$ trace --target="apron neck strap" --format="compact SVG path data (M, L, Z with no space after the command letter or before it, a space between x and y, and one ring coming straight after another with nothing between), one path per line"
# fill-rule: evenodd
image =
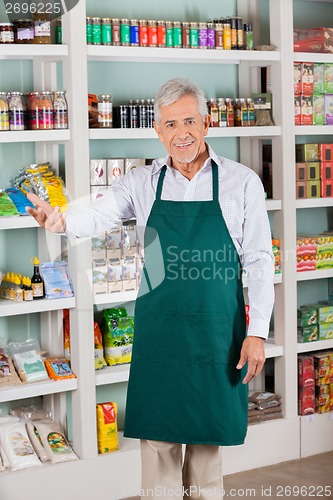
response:
M160 201L164 178L166 173L166 165L164 165L159 175L159 177L156 192L156 200Z

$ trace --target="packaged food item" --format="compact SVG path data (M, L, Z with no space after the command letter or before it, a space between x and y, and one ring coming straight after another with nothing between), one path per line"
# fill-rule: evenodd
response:
M108 293L108 283L107 281L108 271L105 259L101 258L102 259L94 259L93 262L92 278L93 288L93 293L96 294L103 293Z
M20 216L21 215L28 215L27 210L26 212L26 207L32 207L34 206L26 196L19 189L15 188L7 188L5 191L8 195L11 200L14 204Z
M49 18L48 13L44 12L40 12L39 9L32 16L34 23L34 39L33 44L51 44L51 24ZM43 4L42 5L43 8Z
M301 125L301 95L296 95L294 98L294 124L297 125Z
M331 63L325 63L324 66L324 93L327 94L333 94L333 64Z
M14 38L16 44L32 44L34 39L34 23L32 19L17 19L13 21L14 27Z
M25 425L22 421L17 423L8 423L0 426L0 441L9 462L9 467L11 471L15 471L42 465L33 448L28 436Z
M319 304L318 309L318 315L319 323L332 323L333 321L333 304L331 304L323 305Z
M97 322L94 322L94 344L95 366L95 370L103 368L108 365L107 364L104 358L104 353L102 339L102 335L101 331Z
M325 94L325 98L324 96L325 102L325 125L333 125L333 94Z
M253 100L254 107L256 118L256 126L270 126L274 125L272 117L272 93L253 93L251 96Z
M319 338L320 340L324 340L333 339L333 322L331 323L321 323L319 326Z
M117 404L114 402L105 402L96 405L97 423L98 452L102 454L112 452L118 450L119 446L117 430Z
M319 144L318 147L319 155L319 159L323 162L332 162L333 160L333 144Z
M71 297L75 294L74 293L71 279L69 275L68 264L64 261L54 261L52 262L46 262L42 263L42 272L44 281L45 293L45 297L48 299L66 298Z
M102 128L111 128L112 126L112 98L110 94L102 94L98 96L98 119L99 127Z
M313 97L312 95L306 96L308 95L302 95L301 98L301 125L312 125L313 123Z
M64 355L66 360L70 361L71 358L70 353L70 321L69 310L64 308L63 313L63 322L64 342Z
M0 387L8 386L17 385L21 384L21 380L16 372L11 358L5 349L6 348L0 348Z
M313 94L314 88L314 64L312 63L303 62L301 68L302 75L301 86L301 94L309 96Z
M312 28L308 29L300 28L294 28L294 52L311 52L333 53L333 46L332 42L333 36L333 28L318 27L320 28Z
M46 359L45 364L46 370L50 378L56 380L60 380L72 378L76 378L75 374L72 371L68 363L63 356L54 356Z
M76 460L78 459L77 455L74 452L68 442L65 436L62 428L59 422L48 422L36 421L35 425L48 456L48 457L52 464L69 461Z
M99 185L106 185L107 183L107 160L105 159L91 159L90 162L90 185L94 186Z
M134 320L133 316L127 316L126 310L122 308L112 308L103 310L103 321L102 326L104 350L105 360L109 366L127 363L131 361L133 337L134 333ZM124 317L124 312L126 313Z
M41 275L40 274L39 261L37 257L35 257L33 262L34 266L34 270L33 275L31 278L31 283L33 299L36 300L43 299L45 295L45 290L44 281Z
M64 91L55 91L53 99L53 129L68 129L68 109L67 102Z
M317 324L313 325L300 327L297 328L297 334L298 342L304 343L305 342L310 342L319 340L319 328Z
M11 131L21 131L25 129L25 119L26 107L23 98L23 94L20 92L11 92L8 94L9 112L9 123Z
M15 418L27 421L29 420L32 421L37 420L48 419L51 417L51 413L46 409L39 406L32 405L28 406L24 406L15 408L10 410L10 415L15 417Z
M35 451L38 457L42 463L49 461L49 456L46 451L42 442L40 436L36 427L34 423L32 422L27 422L26 425L28 435Z
M321 353L315 353L314 356L315 378L316 385L326 385L330 383L330 375L331 364L332 360L330 355L326 351Z
M324 95L320 94L321 95L313 95L313 125L325 125L325 102Z
M318 144L296 144L295 148L296 150L296 162L318 161L319 159L319 149Z
M318 306L314 305L315 306L308 305L310 306L302 306L298 309L297 314L298 322L298 326L302 326L300 327L316 324L318 323Z
M0 217L3 216L7 217L10 216L15 216L19 215L19 213L14 204L6 192L0 189Z
M253 402L256 404L258 409L263 410L267 408L279 406L281 403L281 398L282 397L277 394L266 391L255 391L255 392L249 395L249 401Z
M298 414L300 415L304 415L313 414L315 411L315 387L313 384L312 386L301 388L299 388L298 395Z
M0 92L0 131L5 131L9 130L9 107L7 98L7 94L4 92Z
M315 376L314 363L314 359L312 355L298 355L298 384L299 388L310 387L315 386Z
M41 351L37 339L31 338L23 342L11 342L7 345L12 356L20 378L24 382L35 382L48 379L49 378L47 374L41 354Z

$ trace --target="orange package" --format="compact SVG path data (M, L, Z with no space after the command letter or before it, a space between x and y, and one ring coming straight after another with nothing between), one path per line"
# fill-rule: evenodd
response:
M45 364L46 370L50 378L55 380L59 380L71 378L76 378L75 374L72 371L68 363L64 357L59 356L57 357L51 357L45 360Z

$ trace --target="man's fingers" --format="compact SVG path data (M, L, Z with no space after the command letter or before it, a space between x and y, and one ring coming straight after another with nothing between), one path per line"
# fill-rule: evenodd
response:
M50 215L53 211L53 209L50 204L40 198L35 194L30 192L31 193L27 193L27 197L36 207L41 208L46 215Z
M255 377L260 374L264 365L264 362L260 361L249 361L248 365L248 369L246 374L242 382L245 384L247 383Z

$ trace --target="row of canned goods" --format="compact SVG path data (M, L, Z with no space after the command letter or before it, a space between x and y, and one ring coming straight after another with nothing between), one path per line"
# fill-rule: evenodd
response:
M64 91L44 91L42 92L32 92L28 93L16 92L0 92L0 131L44 130L57 129L68 129L68 112L67 103Z
M87 44L94 45L130 46L153 47L188 48L201 49L250 50L254 49L253 28L251 23L243 24L242 17L233 17L210 20L206 22L190 22L145 20L91 17L86 17L86 36Z

